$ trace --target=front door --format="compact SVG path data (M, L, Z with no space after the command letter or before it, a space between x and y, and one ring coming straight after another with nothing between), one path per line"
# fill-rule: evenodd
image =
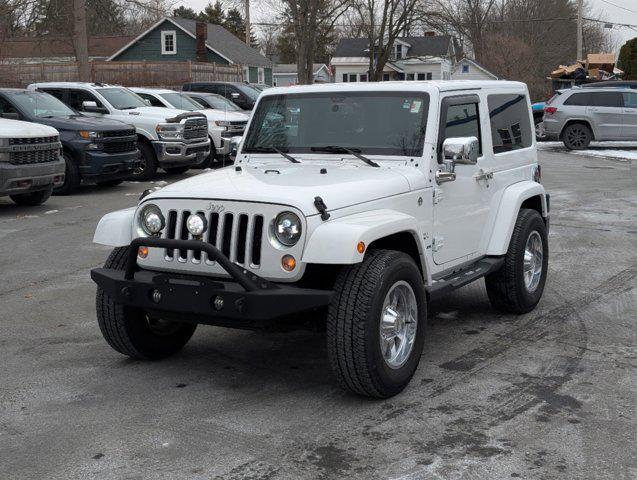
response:
M482 122L488 121L488 113L485 105L477 94L473 95L451 96L443 97L441 105L438 145L438 160L442 159L442 145L445 139L456 137L477 137L480 144L480 154L476 165L455 165L456 180L436 186L434 197L434 224L433 257L436 264L441 265L455 261L459 263L466 257L478 252L489 212L489 204L492 189L487 188L489 179L479 180L480 173L484 173L482 164L484 159L482 131L489 131L487 123L485 128L481 126Z
M623 111L622 134L622 139L628 140L637 141L637 93L633 92L622 92L624 103Z
M623 105L622 94L619 92L595 92L590 92L590 100L587 109L587 115L595 126L594 130L596 131L599 140L616 140L621 138L623 110Z

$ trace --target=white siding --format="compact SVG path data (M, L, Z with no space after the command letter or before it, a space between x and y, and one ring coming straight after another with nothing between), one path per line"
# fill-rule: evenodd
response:
M480 68L469 62L462 61L455 65L455 69L452 74L452 80L493 80L497 77L490 75ZM468 66L468 72L463 72L463 65Z

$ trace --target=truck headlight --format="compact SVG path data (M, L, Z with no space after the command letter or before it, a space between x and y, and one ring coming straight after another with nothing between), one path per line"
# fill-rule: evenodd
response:
M101 137L101 133L100 132L90 131L80 131L78 132L81 137L86 140L93 140Z
M165 219L159 208L153 204L148 204L143 207L138 217L138 235L141 237L158 235L165 226Z
M283 212L276 216L273 226L273 232L276 239L283 245L289 247L293 246L297 243L301 236L302 230L302 226L300 218L292 212Z
M178 140L183 138L183 128L184 128L182 124L158 124L156 127L156 131L160 138L168 140Z

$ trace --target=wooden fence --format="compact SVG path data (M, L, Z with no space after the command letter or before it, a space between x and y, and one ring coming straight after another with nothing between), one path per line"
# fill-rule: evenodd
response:
M128 86L149 87L180 88L184 83L194 81L243 81L243 68L239 65L222 65L213 63L183 62L148 62L144 61L116 62L96 61L91 63L91 82L98 82ZM66 82L78 81L78 65L75 61L66 63L54 63L20 64L0 63L0 87L11 87L22 88L31 83L42 82Z

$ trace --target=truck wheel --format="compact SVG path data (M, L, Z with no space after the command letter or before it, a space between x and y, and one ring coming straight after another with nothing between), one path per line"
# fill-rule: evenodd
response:
M328 311L327 328L327 345L330 364L339 382L343 387L361 395L379 398L388 398L401 392L409 382L417 367L423 348L426 317L426 305L422 275L412 258L402 252L383 250L370 250L362 263L345 267L339 275L334 288L336 293Z
M117 303L98 286L96 298L97 318L102 335L113 349L132 358L155 360L167 357L181 350L192 336L196 328L196 324L184 323L151 318L142 310ZM129 247L118 247L113 250L106 261L104 267L120 270L124 270L127 262Z
M68 153L64 152L63 156L65 163L65 177L64 182L61 186L57 187L53 190L53 195L68 195L75 192L80 187L81 179L79 169L73 158Z
M156 174L158 167L158 162L153 149L147 142L139 141L137 145L139 152L139 156L138 158L139 162L138 166L134 169L133 173L130 179L136 181L147 181L152 179Z
M582 150L588 147L592 139L592 133L589 127L580 123L575 123L567 126L563 133L563 142L566 147L571 150Z
M501 269L484 277L488 296L493 307L501 311L522 314L533 310L539 301L542 295L547 276L548 262L548 250L547 231L545 222L537 211L529 209L521 209L518 215L504 263Z
M52 192L52 187L47 188L47 189L34 192L26 193L22 194L10 195L10 198L17 204L23 206L37 206L43 204L51 196Z
M191 168L189 167L172 167L168 168L164 168L165 171L170 174L182 174L189 170Z

